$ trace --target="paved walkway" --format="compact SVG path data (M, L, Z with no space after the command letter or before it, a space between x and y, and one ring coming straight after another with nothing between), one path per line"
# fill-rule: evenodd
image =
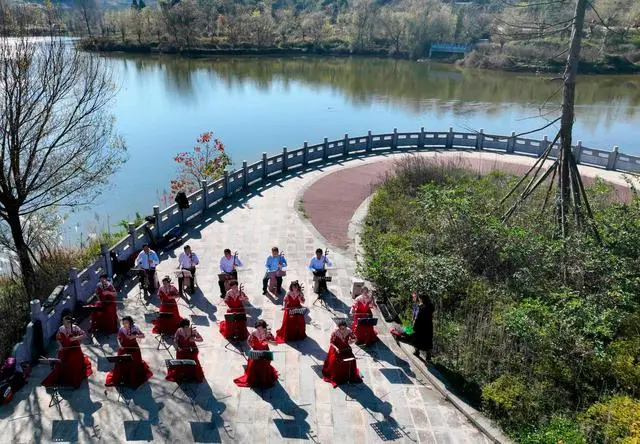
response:
M345 386L334 389L319 376L334 318L345 314L350 304L350 283L355 271L355 260L350 252L332 251L330 257L334 261L329 308L311 307L307 327L308 339L295 344L276 346L274 365L280 373L279 385L266 391L238 388L232 380L243 373L244 358L231 346L226 348L217 326L226 309L218 299L217 264L223 248L237 249L245 265L239 276L251 301L250 319L263 318L276 330L280 325L282 314L280 302L274 303L260 294L264 260L272 245L277 245L285 252L289 265L285 283L297 278L305 283L308 305L312 303L311 280L306 265L315 248L327 246L326 241L298 211L300 197L305 189L322 175L341 170L343 166L337 165L293 177L284 183L265 189L219 219L205 221L186 240L201 257L198 279L200 291L193 298L193 307L180 302L180 314L190 318L204 337L199 356L206 374L206 383L194 387L195 397L180 389L172 394L176 384L165 381L164 360L170 357L166 350L157 350L150 325L158 300L147 306L140 301L136 287L122 289L119 315L131 314L148 336L141 342L143 356L154 372L154 377L137 391L125 393L126 403L119 399L116 389L103 387L110 366L103 357L114 354L117 347L114 336L95 338L84 349L93 362L94 374L78 390L62 393L63 400L59 407L49 407L50 396L39 383L49 370L44 366L36 366L28 384L10 405L0 408L1 443L79 442L113 443L130 441L275 443L301 441L323 443L371 443L389 440L411 443L488 443L487 439L427 382L382 326L380 343L368 350L356 349L359 367L365 379L365 384ZM159 275L170 273L177 265L178 250L162 254ZM349 161L348 165L369 164L376 159Z

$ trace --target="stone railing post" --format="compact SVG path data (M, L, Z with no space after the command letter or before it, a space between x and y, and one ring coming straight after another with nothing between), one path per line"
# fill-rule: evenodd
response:
M453 128L449 126L449 130L446 139L445 148L450 149L454 148L453 147L453 143L454 137Z
M136 251L136 244L135 231L135 227L134 223L130 222L128 224L128 232L130 236L131 240L132 252Z
M247 161L245 160L244 159L242 163L243 177L243 188L246 190L248 187L248 172Z
M538 157L542 156L542 154L546 151L549 146L550 141L549 143L548 137L549 136L545 135L540 143L540 149L539 147Z
M158 240L162 238L162 232L161 227L162 221L161 219L159 205L158 207L157 205L153 207L153 213L155 221L154 225L155 227L155 235Z
M264 152L262 154L262 162L263 178L264 180L267 176L267 154L268 153Z
M288 152L287 147L283 147L282 156L282 173L285 173L287 170L287 160Z
M481 151L483 150L484 146L484 131L482 127L479 131L478 135L477 133L476 144L476 150Z
M421 127L418 139L418 149L424 149L425 143L425 134L424 127Z
M80 285L78 277L78 270L73 266L69 271L69 285L71 288L72 299L71 302L72 309L75 309L78 300L80 295Z
M39 300L35 299L30 301L30 316L31 322L41 321L41 317L42 311L41 303Z
M228 196L228 179L229 175L227 170L224 170L223 175L223 184L224 194L224 198L227 198Z
M348 134L346 134L344 135L343 146L343 157L347 157L348 156L349 142L349 138Z
M373 138L371 130L369 130L367 134L366 148L366 152L369 153L372 151Z
M618 157L619 148L618 146L614 146L613 151L610 152L606 169L609 170L615 170L616 166L616 162Z
M397 128L394 128L393 133L391 144L391 150L395 150L398 149L398 139Z
M506 153L513 153L515 149L516 139L516 133L512 131L511 135L507 141L507 146Z
M203 219L204 217L206 212L207 212L209 204L208 199L208 181L206 180L201 180L202 198L203 208L202 213Z
M573 153L574 159L576 163L576 164L580 164L580 159L582 151L582 141L578 139L577 144L574 148Z
M326 161L328 157L328 138L325 137L324 139L323 146L323 150L322 157L324 161Z
M306 140L303 144L302 164L303 169L307 167L308 163L308 143Z
M103 273L107 274L109 277L113 277L113 273L111 260L109 248L105 243L101 243L100 247L101 249L101 255L103 263Z

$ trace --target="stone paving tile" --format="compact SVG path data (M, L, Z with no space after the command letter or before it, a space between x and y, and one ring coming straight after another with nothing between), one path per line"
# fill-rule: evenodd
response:
M202 259L197 277L199 290L193 297L191 306L180 300L179 310L182 316L191 318L205 339L199 350L207 381L196 388L193 400L181 389L172 394L176 384L165 381L166 371L164 360L171 356L165 349L158 350L150 324L159 303L156 296L147 305L140 301L137 288L131 284L120 295L119 315L131 314L147 337L141 341L142 355L155 373L148 384L127 393L128 405L119 400L115 388L105 390L104 382L109 366L103 357L113 354L117 347L114 337L99 337L83 348L93 363L94 374L77 390L64 394L60 407L48 407L50 397L39 383L49 370L37 365L27 387L20 392L12 404L0 408L0 424L14 443L49 442L53 439L70 437L81 443L115 443L138 439L177 444L188 442L261 443L265 442L374 443L398 435L393 442L451 442L452 437L470 442L485 442L483 436L434 390L426 387L418 380L420 373L414 369L384 329L380 332L383 342L367 350L355 350L366 383L334 389L319 376L335 317L344 315L349 308L351 276L355 274L355 261L350 255L327 244L296 211L299 191L325 172L313 171L287 181L285 185L266 188L230 212L211 219L184 239ZM282 320L281 306L260 294L264 261L272 245L280 245L289 261L285 285L296 278L304 284L309 308L306 341L276 346L274 364L280 375L280 384L269 390L254 390L236 387L232 379L243 374L246 360L237 348L227 343L217 331L226 310L218 295L217 268L219 258L225 246L237 251L246 266L238 272L251 303L249 325L262 316L275 332ZM334 267L330 288L334 296L328 299L329 310L313 302L311 274L304 268L316 247L329 248ZM176 268L179 250L162 254L159 275L169 274ZM326 173L337 170L341 166L325 168ZM423 425L426 416L429 426Z

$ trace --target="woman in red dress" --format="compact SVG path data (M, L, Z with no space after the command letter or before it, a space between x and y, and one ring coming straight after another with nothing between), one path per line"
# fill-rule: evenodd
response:
M358 383L362 382L350 344L356 340L355 336L347 326L347 322L343 320L338 322L338 328L331 334L329 351L322 370L323 380L329 382L335 387L340 384L348 382L354 383Z
M227 306L227 313L232 314L240 314L245 313L243 302L248 300L248 298L242 289L238 287L238 283L235 279L230 282L230 287L226 294L224 300ZM245 340L249 335L246 324L246 319L244 320L226 322L224 320L220 322L219 329L220 333L228 340L236 339L237 340Z
M174 345L177 351L176 359L187 359L195 361L196 366L183 366L179 368L171 368L168 372L166 379L175 382L195 382L200 383L204 381L204 374L200 363L198 359L198 348L195 343L204 341L200 334L196 331L195 327L191 327L189 319L183 319L180 323L180 327L176 332L174 338Z
M241 387L266 388L272 387L278 379L278 373L272 366L269 360L263 359L248 359L248 364L245 370L245 374L238 378L234 379L235 384ZM253 351L269 350L269 342L275 343L275 339L271 333L267 328L267 323L263 320L256 320L255 331L252 332L247 341Z
M74 325L72 316L66 315L63 319L63 325L59 328L56 338L60 344L60 348L58 352L58 359L60 360L41 384L47 387L71 387L76 388L80 386L83 380L92 374L92 370L90 362L87 356L82 353L80 342L85 336L85 332L76 325Z
M136 340L146 337L135 324L131 316L126 316L122 318L122 326L118 333L118 340L120 344L118 351L118 356L125 355L131 355L132 360L119 362L115 364L114 369L107 374L105 386L124 386L136 389L151 377L153 374L150 370L148 364L142 360L139 346Z
M303 314L289 314L289 309L294 308L301 308L305 300L301 287L298 281L293 281L290 285L289 290L284 299L284 314L281 328L276 331L276 342L280 344L289 341L296 341L306 338L305 323L305 319Z
M113 284L109 282L107 273L100 276L100 281L97 285L95 292L98 298L95 306L105 308L101 311L93 311L91 314L91 332L100 332L106 334L116 333L118 329L117 309L115 301L117 292Z
M180 296L177 288L171 284L171 279L169 276L165 276L162 280L163 284L157 292L161 302L159 309L159 313L170 313L173 315L169 317L160 316L152 322L154 325L152 333L157 334L167 334L174 335L179 326L181 320L176 299Z
M362 292L358 297L356 297L351 308L350 313L353 317L353 321L351 329L355 335L357 345L370 345L378 341L377 332L372 325L365 325L357 326L358 319L370 317L372 316L372 308L376 306L374 301L367 287L363 287Z

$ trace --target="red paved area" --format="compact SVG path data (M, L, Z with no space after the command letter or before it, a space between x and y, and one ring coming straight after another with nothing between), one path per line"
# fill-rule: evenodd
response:
M342 248L349 247L348 227L354 213L364 200L374 192L376 186L380 184L386 174L393 174L395 159L384 158L376 161L354 166L346 166L334 172L324 175L310 186L303 194L303 205L306 215L317 230L333 245ZM463 163L466 168L479 173L485 174L496 169L515 174L523 174L530 168L531 158L512 156L501 156L490 158L465 158ZM593 183L595 176L599 174L611 173L592 168L582 169L584 183L588 184ZM628 201L631 195L628 186L615 184L616 194L622 200Z

